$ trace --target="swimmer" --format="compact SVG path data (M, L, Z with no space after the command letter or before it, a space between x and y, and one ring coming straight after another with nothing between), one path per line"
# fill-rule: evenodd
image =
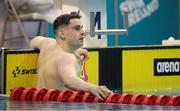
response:
M81 59L83 54L87 54L86 50L81 49L79 48L83 46L84 36L85 38L85 33L83 29L83 26L80 19L81 17L78 12L74 12L70 14L64 14L56 18L56 19L53 24L53 29L56 35L56 40L54 39L46 38L38 36L31 40L31 47L33 48L37 48L41 51L40 52L38 60L38 87L44 88L55 89L61 89L61 90L65 89L85 91L90 92L96 96L101 100L107 97L111 92L106 86L98 86L87 82L80 78L79 76L81 72L80 70L81 64L82 63ZM87 60L87 55L85 55L85 60Z

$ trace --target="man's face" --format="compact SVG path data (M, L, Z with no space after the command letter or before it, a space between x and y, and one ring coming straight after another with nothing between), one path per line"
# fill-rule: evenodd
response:
M81 19L78 19L74 18L76 19L71 19L70 22L70 24L65 27L63 33L64 31L64 35L66 40L68 44L73 46L76 47L81 47L83 44L85 34L84 33L83 26L80 20Z

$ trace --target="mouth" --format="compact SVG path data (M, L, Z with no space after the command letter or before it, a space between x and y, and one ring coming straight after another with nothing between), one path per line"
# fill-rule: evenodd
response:
M85 39L83 38L78 39L81 41L82 41Z

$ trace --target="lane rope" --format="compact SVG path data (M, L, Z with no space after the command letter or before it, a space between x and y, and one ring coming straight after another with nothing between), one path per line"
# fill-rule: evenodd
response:
M97 99L99 98L95 96L91 93L82 91L61 90L55 89L35 88L28 88L20 87L16 87L12 89L11 88L10 99L10 100L23 101L41 101L46 102L50 101L57 102L91 102L93 103L98 102L109 103L126 104L130 104L149 105L155 105L180 106L180 96L159 95L153 95L135 94L126 94L112 93L108 95L108 97L103 100Z

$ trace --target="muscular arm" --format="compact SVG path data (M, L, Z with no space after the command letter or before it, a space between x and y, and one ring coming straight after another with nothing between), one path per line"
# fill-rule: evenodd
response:
M90 88L94 86L94 85L84 81L79 78L76 73L76 65L72 62L74 61L73 59L66 56L67 57L60 60L61 62L56 63L59 65L57 65L58 67L58 73L60 78L64 84L65 86L66 87L73 90L78 90L89 91L92 89Z
M76 90L87 91L92 93L101 99L106 97L111 91L104 86L98 86L84 81L79 78L76 74L76 67L74 63L71 61L73 61L70 57L69 59L66 55L66 58L62 59L61 62L57 62L58 69L58 73L60 78L64 84L66 88L68 88L72 90Z
M36 48L34 49L38 48L36 49L42 49L42 47L47 46L47 43L48 45L51 41L51 43L55 43L57 41L55 39L43 37L41 36L37 36L31 40L30 45L31 48ZM79 59L84 60L85 60L85 61L89 59L88 53L86 49L85 49L80 48L76 50L75 53L75 54ZM83 55L83 59L82 57Z
M55 39L48 38L40 36L36 36L36 37L32 39L30 44L31 48L36 48L40 49L44 46L42 45L46 45L50 42L55 42Z

